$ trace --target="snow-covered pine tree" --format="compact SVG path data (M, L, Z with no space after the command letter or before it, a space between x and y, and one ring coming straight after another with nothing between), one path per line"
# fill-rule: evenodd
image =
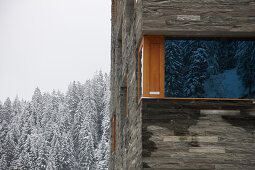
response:
M3 116L3 105L0 99L0 124L1 124Z
M21 122L22 110L22 106L20 101L18 97L17 95L13 103L12 108L13 106L12 111L12 119L9 125L10 127L10 131L13 131L13 139L15 143L15 147L18 142L18 140L20 136L21 131L20 130L20 126L19 126Z
M109 115L105 115L103 121L102 125L103 129L103 132L102 139L100 140L98 148L97 147L95 154L96 162L96 169L107 169L108 167L108 160L110 152L109 135L109 126L110 128L109 119ZM106 107L108 107L107 105ZM106 110L108 110L107 108Z
M251 98L255 96L255 43L252 41L243 41L238 44L239 47L237 48L239 49L236 55L236 58L238 58L238 63L239 63L238 67L237 72L240 77L245 88L246 93L245 91L244 94L247 95L242 97L246 97Z
M60 169L62 167L61 158L63 155L61 151L61 141L62 137L60 133L59 134L59 129L56 129L54 134L53 135L52 139L50 143L47 143L48 153L48 159L46 167L46 169Z
M219 42L212 40L201 40L200 43L202 48L205 49L205 50L207 54L207 62L208 66L207 71L208 75L215 75L219 73L219 67L217 53L218 48L218 44Z
M59 157L60 163L60 168L58 169L70 169L72 170L79 169L77 162L74 155L75 155L73 148L74 148L73 144L72 135L69 133L64 133L61 135L60 148L60 152L58 154L61 156Z
M8 168L7 162L6 159L6 155L1 153L0 156L0 163L1 167L0 165L0 170L7 170Z
M73 122L74 120L74 116L77 110L78 105L81 99L80 100L80 96L78 92L79 92L77 85L77 84L75 81L68 86L68 90L66 96L66 102L70 116L70 122Z
M16 144L17 140L18 139L14 139L16 138L15 130L11 128L11 125L8 129L8 131L5 137L5 139L3 143L3 147L2 145L4 151L3 153L5 156L6 162L8 167L10 167L15 157L15 150L17 143Z
M42 109L43 100L42 95L40 89L37 87L34 92L33 97L32 95L31 108L31 112L32 116L33 124L34 125L39 128L41 127L41 123L43 112L42 114L43 108Z
M237 61L235 57L236 52L237 48L237 41L230 40L226 39L223 39L217 43L214 44L217 45L217 51L214 52L217 54L217 60L219 64L219 69L220 73L224 72L225 70L229 70L234 68L236 65Z
M94 114L95 110L91 109L87 104L83 109L83 112L84 110L86 115L85 115L81 128L79 136L79 140L80 148L78 155L78 159L79 165L82 170L87 170L94 169L95 167L94 145L94 141L92 133L93 129L92 131L93 126L91 126L91 122L93 121L91 115Z
M5 164L2 166L6 166L9 167L13 158L14 152L13 154L12 144L9 145L8 143L10 138L9 139L8 132L10 127L9 126L9 125L11 121L12 108L12 104L10 98L7 98L3 105L2 110L0 125L0 159L3 164ZM10 153L7 152L10 151Z
M0 165L4 165L5 164L4 160L5 162L5 158L3 156L3 151L4 153L3 146L3 141L4 139L2 135L4 134L2 132L4 131L2 123L3 118L2 120L3 116L2 110L3 108L1 100L0 103Z
M108 167L108 163L109 165L108 161L110 150L109 152L110 147L109 144L109 140L107 134L108 133L106 129L103 133L102 138L99 144L98 148L95 153L96 160L95 167L96 165L96 169L107 169Z
M16 146L15 160L12 165L12 167L14 167L17 169L25 169L33 167L31 166L35 167L36 154L31 150L31 141L30 137L32 133L33 125L34 125L32 120L32 113L30 103L24 103L23 102L24 106L22 106L22 112L20 116L20 126L19 124L20 129L20 133L18 141L17 148Z
M165 55L166 53L165 60L165 64L166 62L165 69L165 85L166 89L165 90L166 96L171 97L183 97L183 91L184 79L183 79L185 67L184 62L184 56L185 56L184 52L184 47L181 41L175 40L166 40L165 43Z
M107 169L108 165L109 149L109 112L110 92L109 77L107 74L103 75L101 71L89 80L83 85L78 82L73 83L70 85L66 96L59 92L46 93L42 95L39 88L36 89L31 102L21 101L21 103L17 97L13 103L8 99L2 107L0 104L0 113L3 121L0 124L0 167L6 169L68 169L72 170L77 169Z
M109 140L109 135L110 119L109 114L110 96L110 77L106 74L104 77L105 82L106 86L103 99L104 99L103 119L102 122L101 127L103 131L102 137L99 143L98 147L95 152L96 164L96 169L107 169L108 167L108 160L110 152L109 149L110 149Z
M205 80L206 80L208 76L207 71L208 66L207 63L207 53L205 49L200 46L199 42L197 42L197 48L196 48L192 51L192 55L189 58L189 63L188 68L189 72L188 73L185 77L186 81L185 82L185 96L190 97L204 97L204 91L203 84Z
M95 99L93 95L92 88L93 85L91 81L86 81L86 83L84 85L84 90L85 94L84 99L82 102L82 107L84 115L85 114L90 114L90 117L91 121L89 122L91 126L91 132L93 137L92 137L94 141L98 141L99 135L97 134L98 132L98 128L101 126L96 123L100 122L98 120L98 114L96 106L97 106ZM97 146L97 142L93 142L94 148L98 147ZM85 119L84 117L83 122Z
M10 98L8 97L4 103L2 111L2 121L6 121L6 123L10 123L12 112L12 104Z
M97 146L99 141L100 141L102 136L103 130L101 126L103 118L103 112L105 104L105 101L104 96L106 92L107 85L106 84L105 78L101 70L99 72L95 74L91 81L91 98L94 102L96 111L95 118L96 121L95 124L97 132L96 131L97 136L97 140L95 140L95 145Z

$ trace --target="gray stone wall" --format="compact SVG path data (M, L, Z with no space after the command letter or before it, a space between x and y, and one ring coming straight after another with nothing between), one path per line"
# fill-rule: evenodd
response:
M144 34L176 35L191 35L189 34L198 35L231 35L229 36L238 35L236 36L244 35L255 36L255 4L254 0L143 0L142 21L143 26L142 28Z
M110 169L122 170L128 170L126 169L134 170L142 168L142 133L141 108L138 104L137 85L137 55L138 47L142 39L141 24L141 0L134 9L134 1L118 0L118 7L117 16L114 23L112 23L111 58L111 101L110 108L111 118L116 114L116 151L110 156ZM126 107L128 107L128 116L126 116ZM128 103L126 100L126 96L128 96ZM127 87L128 89L128 95L127 92Z
M236 36L246 35L255 36L255 4L254 0L161 0L139 0L134 9L134 0L116 0L118 4L116 18L112 19L111 44L111 99L110 108L111 118L116 114L116 150L110 157L110 169L122 170L136 170L144 168L171 168L182 169L194 167L192 169L248 169L255 166L254 155L255 150L254 123L254 112L252 103L241 101L235 101L187 100L164 100L143 99L138 105L138 48L141 42L143 35L213 35ZM202 113L199 109L234 109L242 111L230 113L228 112L210 112ZM128 118L126 115L126 107L128 107ZM128 102L125 100L128 95Z
M143 99L142 104L143 141L143 169L158 169L162 168L171 169L235 169L254 169L255 165L255 105L250 101L235 101L191 100L165 100Z

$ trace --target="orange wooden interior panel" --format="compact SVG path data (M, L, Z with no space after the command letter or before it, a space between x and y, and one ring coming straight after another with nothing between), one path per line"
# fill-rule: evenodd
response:
M160 91L160 43L152 43L150 44L150 48L149 69L149 91L152 92Z
M144 36L144 56L143 77L143 97L164 97L164 37L162 36Z
M206 99L213 100L240 100L255 101L255 99L231 99L209 98L175 98L165 97L164 93L165 77L165 43L164 41L165 37L172 37L168 35L166 36L151 35L153 36L144 36L141 44L139 49L139 53L140 55L140 50L143 45L144 52L143 57L143 94L144 95L140 96L140 69L138 69L138 102L140 101L142 97L146 97L166 99L189 99L208 100ZM193 35L195 36L185 36L187 37L240 37L240 36L201 36ZM161 93L158 95L151 95L150 92L152 91L158 91ZM138 55L138 68L140 68L140 58ZM186 37L182 35L176 35L174 36L181 37ZM241 37L249 38L254 38L253 36L251 37L243 36Z

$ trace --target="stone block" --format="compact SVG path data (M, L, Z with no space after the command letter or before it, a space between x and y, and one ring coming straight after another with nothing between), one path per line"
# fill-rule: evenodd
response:
M163 139L164 142L190 142L194 141L201 142L218 142L218 136L164 136Z
M226 147L194 147L192 148L191 149L190 147L189 152L200 153L226 153L225 148Z
M200 110L200 114L203 115L238 115L240 114L240 110Z

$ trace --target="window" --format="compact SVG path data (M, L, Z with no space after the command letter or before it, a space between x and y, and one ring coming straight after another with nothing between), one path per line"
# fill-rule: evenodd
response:
M114 154L116 147L116 115L114 115L112 119L112 154Z
M139 48L138 63L138 70L139 74L138 83L138 93L139 97L170 98L204 98L237 99L255 99L255 38L235 37L175 37L153 36L144 36L143 45Z
M221 37L215 38L205 38L201 37L185 38L165 38L165 97L200 98L219 98L242 99L250 99L255 98L255 41L250 39L240 38L227 38Z
M138 54L138 101L140 101L140 99L143 95L143 39L139 49Z
M117 13L117 0L114 0L112 6L112 15L113 19L112 17L113 21L113 25L114 24L116 19Z
M134 7L136 7L137 3L138 0L134 0Z

